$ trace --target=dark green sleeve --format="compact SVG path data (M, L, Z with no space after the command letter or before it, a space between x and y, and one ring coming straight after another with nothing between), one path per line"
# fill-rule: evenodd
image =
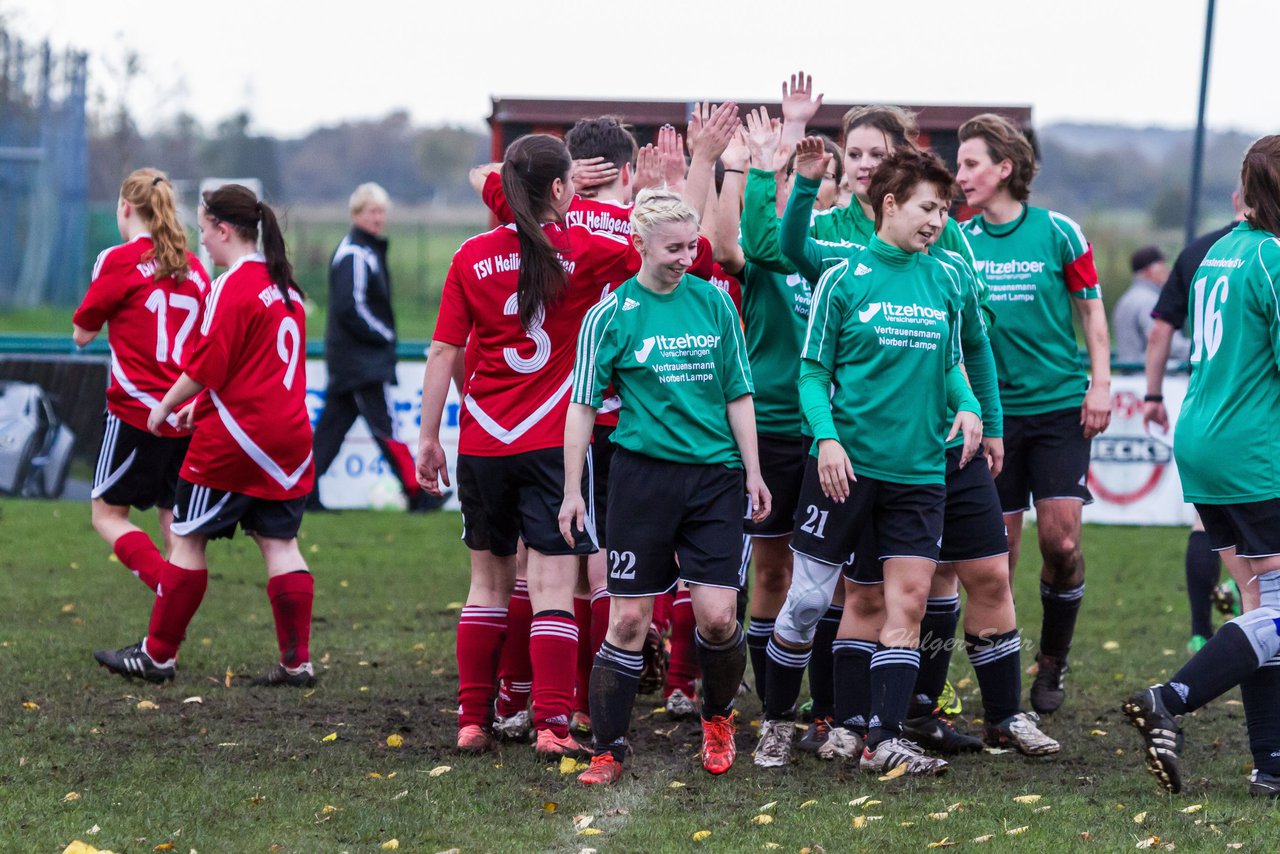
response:
M809 237L809 228L813 207L821 183L796 174L793 188L779 230L779 241L783 255L793 264L798 272L811 283L816 283L823 272L822 254L816 241Z
M964 372L958 363L949 368L946 375L947 404L955 412L968 411L982 417L982 410L969 385Z
M1003 420L998 387L997 371L990 340L985 328L976 290L972 283L967 283L964 289L961 330L961 342L965 367L972 390L981 406L984 417L984 435L994 438L1003 437Z
M747 260L773 272L788 275L797 271L783 257L778 242L778 221L776 215L776 181L774 172L752 168L748 173L740 224L742 249Z
M977 272L977 265L970 245L963 232L953 219L949 219L937 242L938 246L960 256L973 280L976 289L978 305L988 330L994 326L996 318L995 310L990 307L990 290L985 281Z
M805 359L801 361L798 387L801 410L804 418L812 430L815 440L830 439L839 439L831 412L830 391L832 372L819 362Z

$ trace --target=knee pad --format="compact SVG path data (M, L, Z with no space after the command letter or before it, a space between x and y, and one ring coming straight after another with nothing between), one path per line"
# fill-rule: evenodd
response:
M1280 651L1280 609L1265 605L1234 618L1231 622L1243 631L1257 656L1259 664L1266 662Z
M1280 569L1257 576L1255 580L1258 585L1261 606L1280 609Z
M813 640L817 625L830 606L840 575L839 565L821 562L797 553L794 562L791 585L781 611L775 623L775 633L790 644L810 644Z

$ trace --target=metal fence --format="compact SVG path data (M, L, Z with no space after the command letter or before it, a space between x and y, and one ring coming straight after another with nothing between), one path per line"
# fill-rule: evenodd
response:
M85 242L87 178L86 78L87 54L76 52L55 55L47 42L33 48L0 28L0 272L0 308L75 303L86 272Z

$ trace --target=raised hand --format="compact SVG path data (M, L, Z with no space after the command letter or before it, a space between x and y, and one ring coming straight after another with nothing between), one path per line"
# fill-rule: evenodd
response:
M801 70L790 76L790 87L785 80L782 84L782 114L785 122L805 126L813 119L822 103L823 94L812 97L812 77Z
M754 167L765 169L772 168L774 156L779 144L781 126L776 119L770 119L765 107L761 106L755 110L748 112L746 116L746 139Z
M751 163L751 153L747 140L745 128L739 125L728 145L720 156L721 161L726 169L735 169L745 171Z
M633 191L637 194L645 188L661 187L663 179L657 148L652 144L647 144L640 148L637 154L637 164L635 178L633 182Z
M713 162L718 159L733 138L734 134L740 125L736 103L727 102L713 108L702 116L695 112L694 116L699 118L700 127L695 137L690 137L690 152L692 157ZM689 131L693 130L692 120Z
M657 148L661 174L668 189L678 193L683 191L686 172L683 139L673 126L665 125L659 130Z
M822 141L816 137L809 136L799 141L796 147L795 169L798 174L810 179L821 181L832 159L832 155L826 151Z
M696 102L687 127L685 136L689 154L693 155L698 139L704 127L710 120L713 107L710 102Z
M590 192L593 188L612 182L617 176L619 171L616 165L607 161L602 157L573 160L572 176L574 185L579 194L588 197L594 195Z

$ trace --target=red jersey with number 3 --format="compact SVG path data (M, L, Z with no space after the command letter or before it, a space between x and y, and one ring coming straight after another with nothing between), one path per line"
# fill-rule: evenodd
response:
M514 225L502 226L466 241L455 255L444 285L434 340L464 348L471 335L460 427L459 453L481 456L502 456L562 446L578 332L586 311L600 299L605 284L625 281L639 269L640 259L627 238L549 223L543 226L569 276L562 298L549 306L526 330L519 320L517 289L520 258L519 240Z
M195 484L269 500L287 500L307 495L313 487L312 432L306 407L305 322L302 294L291 288L292 308L287 307L279 288L270 281L264 257L257 253L240 259L211 285L200 339L185 368L187 375L208 388L197 401L195 432L180 475Z
M154 243L145 232L124 244L108 248L98 256L87 293L73 317L74 325L96 333L106 324L111 355L111 376L107 394L107 410L129 425L145 431L150 410L157 405L182 372L183 364L198 340L201 315L208 286L208 275L196 257L187 252L188 272L185 276L155 280ZM176 416L161 428L163 436L185 435L175 428Z

